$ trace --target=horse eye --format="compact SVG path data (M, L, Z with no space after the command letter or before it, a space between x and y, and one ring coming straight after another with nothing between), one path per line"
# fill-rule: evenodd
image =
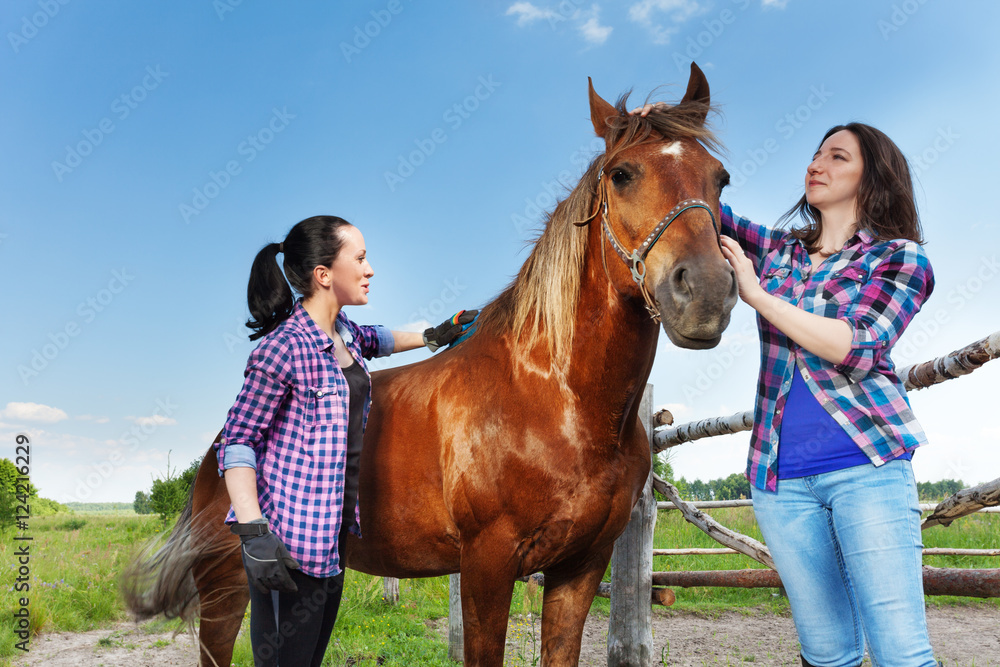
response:
M719 188L720 192L726 187L730 185L730 174L724 170L721 175L719 179Z
M626 183L630 180L629 174L623 170L619 169L615 169L611 176L612 182L616 185L622 185Z

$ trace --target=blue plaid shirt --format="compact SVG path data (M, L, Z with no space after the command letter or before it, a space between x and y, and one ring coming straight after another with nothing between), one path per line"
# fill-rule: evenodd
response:
M777 489L777 455L782 414L796 363L812 394L877 467L926 442L926 437L909 406L905 389L889 356L893 346L934 288L931 265L920 245L907 239L878 242L863 229L854 234L839 251L814 268L803 244L784 230L770 229L733 214L730 206L721 206L722 232L736 240L753 262L762 286L770 293L814 314L846 321L853 330L851 350L841 364L833 364L801 348L761 316L757 318L761 341L761 363L747 471L748 480L758 489Z
M245 466L256 468L258 497L262 514L306 574L316 577L332 577L340 572L337 542L341 524L347 444L349 387L334 354L334 341L311 319L299 300L290 316L262 340L249 357L243 386L228 415L217 450L220 475L228 468ZM395 346L392 333L384 327L358 326L341 311L335 324L351 354L367 373L364 358L389 355ZM363 425L367 422L371 401L370 390L364 404ZM228 524L237 521L232 508L225 520ZM360 513L356 510L356 519L360 527Z

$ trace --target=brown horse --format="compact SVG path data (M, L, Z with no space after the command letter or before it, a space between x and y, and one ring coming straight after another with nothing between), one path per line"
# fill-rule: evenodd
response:
M646 118L626 114L626 96L614 108L589 88L592 125L607 144L569 196L557 206L516 279L496 300L483 308L476 332L460 346L422 362L373 374L373 402L361 463L360 500L363 540L352 537L342 547L347 567L370 574L406 578L461 573L466 665L502 665L512 588L518 577L541 571L545 576L542 624L542 665L577 665L584 621L611 556L614 541L623 531L650 469L650 447L636 411L654 359L659 329L652 312L675 345L703 349L717 345L736 299L735 276L721 254L715 221L719 194L729 175L706 149L716 142L704 123L710 107L708 83L694 65L685 96L677 106L658 105ZM249 596L236 540L221 522L230 504L210 449L195 482L192 500L164 550L146 566L155 570L154 590L133 584L131 602L136 613L193 614L200 603L203 664L228 665Z

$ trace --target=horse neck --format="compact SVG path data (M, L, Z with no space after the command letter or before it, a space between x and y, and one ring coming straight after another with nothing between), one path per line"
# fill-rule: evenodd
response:
M655 354L659 328L638 299L627 297L618 290L634 289L632 284L612 284L602 262L599 245L602 240L598 227L593 234L583 269L568 379L570 385L580 400L599 410L609 410L617 422L616 427L619 431L629 422L626 418L634 415L649 376ZM612 252L607 259L608 263L620 261ZM611 270L612 274L620 276L623 272Z

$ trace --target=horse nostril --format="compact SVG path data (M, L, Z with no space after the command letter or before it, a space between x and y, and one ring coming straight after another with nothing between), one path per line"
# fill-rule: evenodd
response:
M731 280L731 285L729 291L729 296L732 298L736 298L738 295L738 283L735 275L735 271L731 268L729 269Z
M672 273L671 280L674 299L678 302L691 302L693 293L687 279L688 275L688 270L684 267L679 267Z

